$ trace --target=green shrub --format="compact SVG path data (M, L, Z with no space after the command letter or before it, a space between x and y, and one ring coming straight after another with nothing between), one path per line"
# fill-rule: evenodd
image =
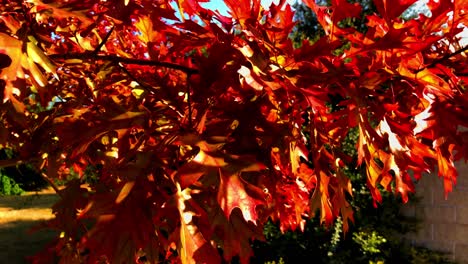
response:
M348 168L344 171L353 183L353 196L351 201L354 211L355 222L350 227L349 233L343 234L342 229L342 222L339 217L331 228L326 228L320 224L318 217L309 220L303 233L299 231L282 233L276 223L268 222L264 230L266 241L262 242L257 241L253 243L254 255L251 262L258 263L278 262L287 263L295 263L299 258L311 263L380 263L411 263L415 264L430 263L451 263L444 254L423 248L413 247L402 239L404 234L418 230L420 220L403 216L400 209L402 203L400 198L382 190L382 204L375 206L367 187L363 168ZM352 130L343 145L342 150L352 157L356 157L355 145L358 138L357 130ZM417 203L414 197L409 197L412 201Z
M24 191L14 180L6 175L3 174L1 170L0 171L0 195L19 195L23 193Z
M269 222L263 230L267 241L263 242L257 241L253 243L254 251L253 263L279 262L288 264L297 263L297 259L305 259L312 263L328 263L333 264L350 263L410 263L414 264L433 263L453 263L442 253L419 247L413 247L402 239L403 230L409 231L409 227L415 227L417 222L412 219L402 217L395 208L397 204L396 199L392 201L387 198L379 208L373 208L373 204L366 208L362 208L356 214L356 221L347 234L342 234L342 224L339 218L332 227L327 229L319 224L318 217L308 221L304 232L287 232L283 234L275 223ZM363 212L375 211L370 215L374 220L362 221ZM383 218L373 218L374 214L382 214ZM389 221L396 221L389 226ZM387 215L391 219L384 219Z
M377 255L382 252L382 248L381 250L382 245L386 243L386 239L382 236L378 234L374 231L366 232L364 231L354 232L352 240L357 244L358 244L360 248L363 255Z

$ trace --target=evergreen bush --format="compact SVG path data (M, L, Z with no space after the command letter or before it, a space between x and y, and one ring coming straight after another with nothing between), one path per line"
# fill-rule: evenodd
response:
M0 170L0 195L19 195L23 193L24 191L13 179L6 175Z

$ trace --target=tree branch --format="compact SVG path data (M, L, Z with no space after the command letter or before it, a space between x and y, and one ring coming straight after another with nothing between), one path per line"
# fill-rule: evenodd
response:
M63 197L61 191L60 193L60 188L55 184L53 180L49 178L47 174L43 173L41 173L41 175L50 185L54 190L58 196L59 195L62 199Z
M97 55L93 53L77 53L57 54L53 54L48 56L52 59L73 59L92 60L109 61L117 63L121 63L138 65L149 66L153 66L169 68L182 71L188 74L197 74L199 71L196 69L172 63L149 60L120 57L115 55Z
M465 46L465 47L452 53L446 55L439 59L434 60L433 62L423 68L420 69L415 72L417 73L424 70L425 69L433 67L442 62L449 59L450 58L468 50L468 46Z
M7 160L0 160L0 168L11 167L23 164L26 163L22 160L18 159L11 159Z
M177 115L182 116L177 110L172 107L166 102L155 93L156 88L155 90L153 87L142 81L137 79L130 71L123 66L119 64L116 65L131 79L139 84L141 88L142 88L149 93L155 96L156 99L165 105L171 110L175 112Z
M96 48L93 52L94 55L97 55L98 53L108 40L110 36L114 30L114 27L112 27L106 35L100 44Z

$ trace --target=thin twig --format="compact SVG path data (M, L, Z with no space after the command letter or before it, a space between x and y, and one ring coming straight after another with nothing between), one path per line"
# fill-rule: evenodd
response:
M0 160L0 168L12 167L24 164L32 163L37 161L40 159L36 158L32 158L28 160L16 159L14 159Z
M151 86L142 81L138 80L130 71L123 66L121 64L117 63L118 67L131 79L139 84L143 89L152 94L154 94L154 88Z
M463 48L452 53L446 55L439 59L434 60L434 61L425 67L418 70L415 72L417 73L424 70L424 69L431 68L442 62L447 60L450 58L468 50L468 45Z
M0 168L11 167L23 164L26 163L22 160L18 159L10 159L6 160L0 160Z
M117 63L121 63L138 65L149 66L157 66L162 67L169 68L182 71L188 74L197 74L199 71L196 69L177 64L173 63L157 61L151 60L137 59L121 57L114 55L95 55L97 54L86 52L88 53L77 53L57 54L53 54L48 56L52 59L79 59L88 60L86 59L105 61L109 61Z
M94 55L98 55L97 54L105 44L108 40L110 36L114 30L114 27L112 27L101 42L96 48L93 52Z
M57 186L53 181L53 180L48 177L47 174L43 173L41 173L41 176L47 181L57 194L58 195L62 198L63 198L62 194L61 194L60 190Z
M188 74L187 77L187 95L188 113L188 120L189 128L192 128L192 111L191 102L191 98L190 91L191 93L190 80L191 74Z

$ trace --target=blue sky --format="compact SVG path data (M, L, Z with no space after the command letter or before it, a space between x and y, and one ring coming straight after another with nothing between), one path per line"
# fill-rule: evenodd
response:
M223 0L211 0L210 2L206 3L202 3L203 6L210 9L214 10L218 10L221 14L227 15L227 8ZM461 42L462 46L468 45L468 30L466 27L463 32L458 35L462 38ZM266 8L270 6L272 2L278 3L280 1L278 0L261 0L262 5ZM416 4L418 7L415 9L421 9L421 6L424 6L427 2L427 0L419 0ZM297 0L287 0L287 2L291 5L293 5ZM240 1L244 1L242 0L237 0Z

